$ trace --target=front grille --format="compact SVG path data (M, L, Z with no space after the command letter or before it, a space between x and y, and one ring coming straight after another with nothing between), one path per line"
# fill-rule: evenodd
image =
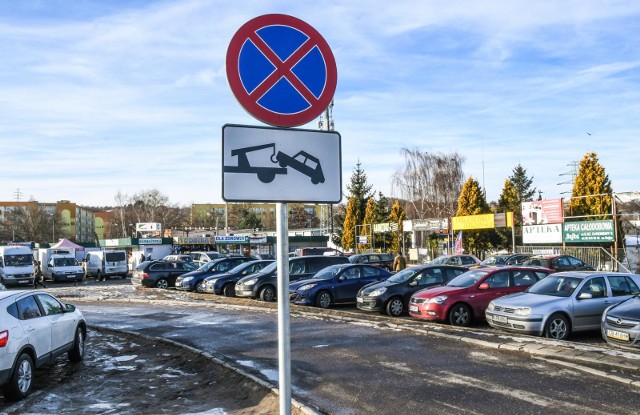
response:
M633 320L623 319L611 316L607 316L606 319L607 323L614 327L623 328L631 328L637 326L640 322Z
M508 314L515 314L515 308L512 308L495 305L494 307L494 311L498 312L502 312Z

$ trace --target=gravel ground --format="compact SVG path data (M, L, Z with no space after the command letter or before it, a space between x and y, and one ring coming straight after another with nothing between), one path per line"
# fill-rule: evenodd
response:
M36 371L33 393L26 399L16 403L8 402L0 395L0 415L11 414L187 414L235 415L252 414L258 415L279 414L279 398L268 389L241 375L202 356L163 342L157 342L124 333L91 330L88 334L85 361L73 364L63 355L53 363ZM294 407L293 413L299 415L303 412Z

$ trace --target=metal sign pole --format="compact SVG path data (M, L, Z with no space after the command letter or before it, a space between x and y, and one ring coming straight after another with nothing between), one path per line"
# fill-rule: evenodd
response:
M278 337L279 381L279 410L280 415L291 415L291 364L290 341L290 316L289 293L289 259L288 254L289 250L288 237L288 211L286 203L276 203L276 210L277 244L277 286Z

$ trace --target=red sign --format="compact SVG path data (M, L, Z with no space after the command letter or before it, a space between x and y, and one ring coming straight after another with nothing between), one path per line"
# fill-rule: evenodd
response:
M319 116L329 105L333 97L337 82L337 70L334 57L326 41L313 27L301 20L287 15L271 14L257 17L244 24L233 37L227 50L226 67L228 81L232 91L239 102L252 116L268 124L280 127L292 127L304 124Z

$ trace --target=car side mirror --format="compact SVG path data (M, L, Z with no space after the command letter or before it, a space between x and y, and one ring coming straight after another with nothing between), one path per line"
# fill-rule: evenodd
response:
M49 268L52 268L54 266L51 264L47 264L48 269Z
M580 300L587 299L592 299L593 297L594 296L590 293L580 293L577 298Z
M479 284L481 285L477 288L480 290L486 290L490 288L490 285L489 284L485 282L486 283Z
M411 281L408 285L412 287L416 286L418 285L417 281Z
M74 305L70 304L65 304L65 312L74 312L76 308Z
M338 277L338 281L340 281L341 282L346 280L346 277L342 275Z

